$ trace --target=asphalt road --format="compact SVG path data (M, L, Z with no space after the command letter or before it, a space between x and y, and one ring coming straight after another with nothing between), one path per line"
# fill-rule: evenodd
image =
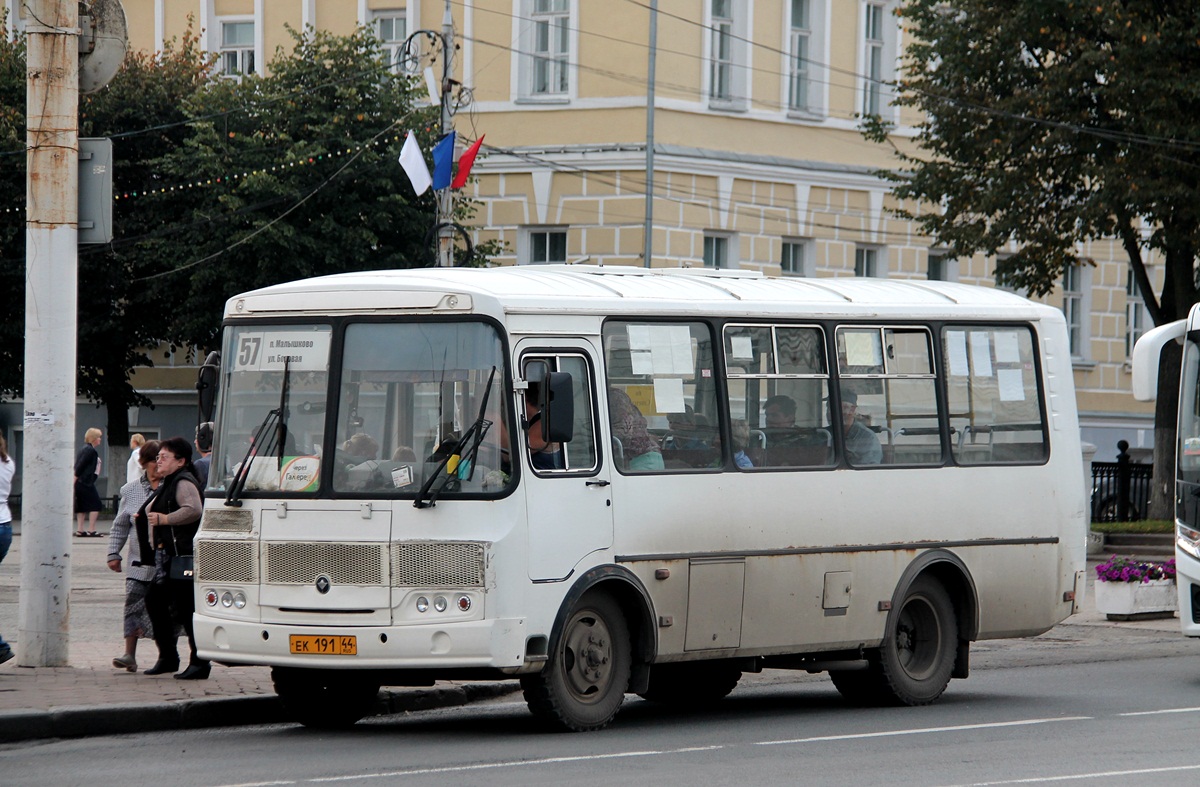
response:
M826 677L777 672L750 680L714 710L683 714L630 697L613 727L594 734L543 733L519 701L508 699L460 708L375 718L347 732L323 733L282 725L12 744L0 747L0 771L6 784L116 786L167 779L173 785L395 784L480 785L675 783L706 785L787 784L848 785L944 785L1096 783L1115 780L1175 784L1200 783L1200 755L1191 744L1200 730L1200 643L1163 632L1099 628L1086 633L1063 626L1062 636L981 644L969 680L955 681L940 702L927 708L856 709L845 706Z

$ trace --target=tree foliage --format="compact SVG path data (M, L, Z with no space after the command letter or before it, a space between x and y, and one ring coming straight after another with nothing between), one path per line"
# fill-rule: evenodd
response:
M1000 263L997 280L1039 295L1051 292L1066 266L1091 263L1077 254L1082 241L1117 237L1128 256L1156 324L1183 316L1198 297L1193 268L1200 241L1200 84L1193 78L1200 65L1200 2L1029 0L999 4L978 0L910 0L898 12L906 28L907 46L897 102L922 112L916 152L900 155L901 167L891 174L897 196L937 208L907 214L956 255L995 254L1013 240L1020 251ZM1145 258L1152 249L1166 261L1165 286L1157 298L1144 271ZM889 131L876 121L868 133L879 140Z
M1018 252L997 262L996 280L1038 295L1050 293L1068 266L1092 264L1078 252L1084 242L1115 237L1125 252L1153 322L1160 324L1184 317L1197 300L1196 259L1200 244L1200 83L1200 0L1167 3L1154 0L1016 0L1002 4L980 0L909 0L899 9L907 40L897 102L922 113L914 149L899 154L900 168L885 175L895 182L895 193L913 208L902 212L956 256L993 255L1015 242ZM1172 343L1162 353L1156 410L1155 469L1150 516L1169 516L1179 367L1179 349ZM1164 262L1163 288L1156 292L1145 268L1151 252ZM891 130L874 117L867 124L868 137L882 142Z
M414 267L430 264L424 235L434 222L434 195L416 196L396 159L406 130L414 129L427 152L436 138L437 109L416 104L417 84L387 68L378 40L363 28L348 36L293 31L293 50L276 52L267 77L248 76L237 81L214 76L212 61L191 32L156 55L131 53L111 84L80 101L80 135L114 139L114 240L110 245L79 248L79 392L109 409L108 438L118 445L127 431L126 408L150 403L129 382L133 367L152 365L157 346L200 352L216 346L224 302L235 293L294 279L353 270ZM0 178L0 282L12 293L24 292L24 210L3 211L23 204L25 189L25 47L5 37L0 43ZM24 376L23 298L0 324L0 397L20 393ZM459 217L470 215L470 203L459 205ZM494 248L478 249L475 264Z

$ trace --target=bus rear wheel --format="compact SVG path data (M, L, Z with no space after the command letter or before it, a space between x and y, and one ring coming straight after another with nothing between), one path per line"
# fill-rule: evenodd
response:
M274 667L271 674L275 690L285 714L289 718L313 729L341 729L349 727L375 711L380 684L366 679L352 672L278 667Z
M648 689L639 696L649 701L682 707L694 708L712 704L724 698L735 688L742 674L735 666L721 662L691 662L675 664L661 664L651 667Z
M937 700L948 685L956 658L957 626L953 604L942 585L930 577L920 577L909 587L899 608L894 628L888 632L880 649L869 655L866 670L830 672L835 687L849 702L860 705L928 705Z
M523 676L521 682L524 696L531 713L563 730L586 731L601 729L612 721L621 706L630 679L631 665L630 640L627 625L618 605L606 594L592 593L584 596L571 612L552 650L547 664L540 673Z

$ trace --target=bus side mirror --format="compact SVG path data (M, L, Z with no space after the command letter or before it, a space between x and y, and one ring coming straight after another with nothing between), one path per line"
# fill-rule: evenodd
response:
M196 387L197 388L201 422L207 422L212 421L215 407L215 400L218 388L220 357L219 352L214 351L209 353L199 371Z
M549 372L539 389L539 408L542 413L543 435L548 443L569 442L573 437L574 415L574 402L571 374L564 372Z

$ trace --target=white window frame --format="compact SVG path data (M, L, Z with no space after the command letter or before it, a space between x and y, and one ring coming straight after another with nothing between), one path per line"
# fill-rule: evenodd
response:
M751 72L747 42L752 4L731 0L704 0L706 34L705 41L703 84L710 109L743 111L748 108L748 98L750 94L749 76ZM714 17L714 3L728 4L729 17ZM723 69L727 84L718 92L719 75ZM722 53L720 43L723 37L727 38L728 50Z
M926 278L930 281L938 281L955 282L959 281L959 261L955 259L950 259L947 251L940 249L930 249L927 254L927 263Z
M859 99L857 103L858 110L863 116L876 114L886 119L895 120L897 116L891 101L893 90L889 84L895 81L897 60L899 49L899 29L895 14L897 0L863 0L860 4L858 35L860 49L859 58Z
M1126 358L1131 358L1134 345L1139 338L1154 326L1131 267L1127 272L1126 295L1126 325L1125 344Z
M577 87L574 72L574 57L578 50L578 31L574 21L578 19L578 0L561 0L563 8L554 8L544 11L537 11L538 0L514 0L517 11L514 15L514 37L518 44L520 56L515 58L515 100L524 102L565 103L575 98ZM538 90L538 63L552 60L550 82L545 90ZM562 50L562 39L552 35L555 23L561 24L566 40L565 51ZM544 48L539 42L539 28L548 30ZM551 5L560 0L544 0ZM555 77L566 81L562 86Z
M738 268L737 242L735 234L723 232L707 231L703 234L702 258L704 267L715 269L734 269Z
M827 89L826 58L828 30L828 0L788 0L784 4L783 28L785 37L782 47L785 53L782 66L783 80L781 102L790 117L813 118L825 115L827 103ZM796 20L797 5L803 5L807 12L807 20ZM803 100L797 98L797 80L803 80ZM797 52L802 45L804 53L798 57Z
M811 278L815 276L815 242L809 238L798 238L786 237L782 240L780 262L781 275L789 277L802 277ZM798 252L799 259L795 258Z
M569 237L568 232L569 228L563 225L523 226L518 236L518 265L563 264L567 262ZM563 251L561 259L550 259L550 235L562 235L562 247ZM544 252L546 259L534 259L539 237L544 238L545 244Z
M1090 269L1077 264L1066 268L1060 281L1062 300L1061 308L1067 323L1069 352L1074 361L1086 361L1090 356Z
M885 246L871 245L855 245L855 276L869 278L887 278L888 272L887 250Z
M246 75L259 73L261 58L261 26L256 16L224 16L215 18L214 33L216 40L215 50L218 55L216 70L224 78L239 80ZM249 45L226 46L225 41L226 25L250 24L253 32L253 42ZM237 71L228 71L226 56L230 54L235 54L237 63ZM247 68L247 54L249 58L249 68Z
M407 7L379 9L372 11L372 25L376 35L381 41L386 61L393 72L400 72L399 64L403 54L404 45L409 33ZM393 28L393 34L391 38L385 39L383 33L384 22L390 22ZM394 30L397 23L402 25L403 33L397 40Z

